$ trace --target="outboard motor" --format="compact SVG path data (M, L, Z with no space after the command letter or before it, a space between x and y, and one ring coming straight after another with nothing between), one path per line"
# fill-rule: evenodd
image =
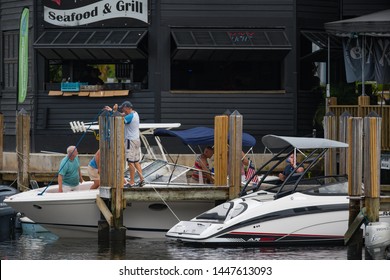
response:
M365 233L365 245L367 250L370 254L373 259L390 259L390 224L386 222L371 222L366 226Z

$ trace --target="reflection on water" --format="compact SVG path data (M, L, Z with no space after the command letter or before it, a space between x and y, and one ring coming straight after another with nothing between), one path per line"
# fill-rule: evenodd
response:
M59 238L49 233L41 233L35 236L27 235L21 235L14 240L0 242L0 258L3 260L7 259L14 260L60 260L64 259L71 260L122 260L126 259L147 260L155 260L159 259L168 260L223 260L227 259L242 260L252 259L283 260L347 260L347 248L343 246L321 247L227 247L208 247L190 246L162 239L157 240L143 239L127 239L125 246L121 245L117 245L99 244L97 239L73 239Z

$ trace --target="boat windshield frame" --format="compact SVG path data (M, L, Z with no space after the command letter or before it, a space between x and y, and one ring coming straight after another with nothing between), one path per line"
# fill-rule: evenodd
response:
M331 148L344 148L349 146L345 143L321 138L315 138L314 144L309 142L307 138L302 138L305 145L309 145L307 149L302 145L300 147L299 137L280 137L267 135L267 142L271 139L275 139L279 141L276 148L278 151L272 158L265 162L245 184L240 193L240 197L262 190L275 193L275 199L291 194L298 191L304 192L300 186L309 180L314 181L324 180L325 183L334 182L343 182L347 179L347 174L340 174L329 176L320 176L312 177L311 172L316 165L324 158L326 152ZM287 175L284 181L277 179L269 179L276 171L278 167L287 160L292 153L296 154L298 150L304 157L297 165L291 173ZM256 185L252 185L251 182L254 176L259 176L259 180ZM315 184L309 189L317 189L317 193L319 193L318 189L324 184ZM300 149L306 149L308 154L304 154ZM303 172L297 172L300 167L304 167ZM324 143L323 147L320 143Z

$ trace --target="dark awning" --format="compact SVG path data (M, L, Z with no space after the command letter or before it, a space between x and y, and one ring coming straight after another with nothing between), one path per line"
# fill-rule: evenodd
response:
M267 58L274 59L283 58L286 53L292 48L286 34L283 29L190 29L180 29L178 28L171 31L172 36L175 46L172 56L176 60L234 60L238 61L243 60L254 60Z
M302 35L314 44L320 48L318 50L307 54L301 57L301 60L315 62L328 62L328 46L329 44L332 59L339 59L341 55L342 45L342 41L339 37L329 34L324 31L303 30L301 33Z
M340 38L331 34L329 34L324 31L314 31L304 30L300 33L313 43L317 45L319 48L323 49L327 49L328 47L328 38L330 41L330 48L333 49L342 49L342 42Z
M390 36L390 9L381 11L361 16L349 19L325 23L325 28L327 32L335 34L339 36L349 36L357 34L357 35L380 36Z
M103 30L94 31L90 30L77 31L73 30L49 31L45 31L35 42L33 46L46 58L56 60L60 59L67 60L100 60L139 59L146 58L146 51L142 48L141 43L147 32L145 29L117 30Z

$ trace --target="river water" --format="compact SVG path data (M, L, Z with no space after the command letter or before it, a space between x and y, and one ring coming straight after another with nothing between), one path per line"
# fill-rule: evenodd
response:
M105 244L99 244L98 239L71 239L59 238L49 233L41 233L33 235L19 235L13 240L8 240L0 242L0 252L1 260L225 260L229 259L234 260L347 260L347 246L312 247L211 247L190 246L163 239L126 239L126 246L108 246Z

